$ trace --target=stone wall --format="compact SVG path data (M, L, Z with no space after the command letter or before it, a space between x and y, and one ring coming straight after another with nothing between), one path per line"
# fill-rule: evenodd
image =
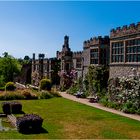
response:
M135 69L137 74L139 74L140 72L140 65L132 65L128 64L130 65L113 65L115 66L111 65L110 64L109 71L109 78L110 78L123 77L121 76L127 77L134 74L134 71L133 70Z
M80 69L76 69L77 73L77 78L82 77L82 70Z
M84 64L84 66L89 66L90 64L90 48L86 49L83 51Z
M76 59L73 59L73 68L76 68Z
M86 73L87 75L88 69L89 66L86 66L86 68L84 65L83 74L83 78L85 78Z

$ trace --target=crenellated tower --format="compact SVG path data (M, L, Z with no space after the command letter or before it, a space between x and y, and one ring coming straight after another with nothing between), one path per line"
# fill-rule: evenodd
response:
M72 67L72 52L70 48L69 47L69 38L70 37L66 36L64 38L64 43L62 47L61 56L61 70L68 73L69 72L71 71Z

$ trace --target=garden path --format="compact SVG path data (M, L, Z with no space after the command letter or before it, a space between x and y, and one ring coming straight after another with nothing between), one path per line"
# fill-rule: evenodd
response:
M127 117L133 119L140 121L140 115L132 114L127 114L117 110L105 107L102 105L98 103L91 103L90 104L89 99L77 98L75 96L68 94L65 93L67 92L60 92L61 96L64 98L75 101L80 103L85 104L89 106L97 108L102 110L116 114Z

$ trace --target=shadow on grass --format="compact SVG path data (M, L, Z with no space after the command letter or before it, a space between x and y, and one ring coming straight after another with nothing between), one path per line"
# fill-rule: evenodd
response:
M28 135L33 134L37 134L48 133L48 131L42 127L39 129L31 129L25 130L21 132L20 133Z
M20 115L25 114L27 114L23 111L18 112L14 111L11 113L16 114L22 114Z

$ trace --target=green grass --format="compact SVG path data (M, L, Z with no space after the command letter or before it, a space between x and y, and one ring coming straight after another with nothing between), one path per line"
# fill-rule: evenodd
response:
M53 99L41 100L23 100L19 101L22 102L23 106L23 111L26 113L34 113L38 114L44 119L43 126L43 128L49 133L31 134L21 134L14 130L9 131L5 132L0 132L0 138L5 139L15 139L13 138L22 139L57 139L67 139L65 138L72 139L79 139L81 138L86 139L91 139L89 138L96 139L140 139L140 122L138 121L127 118L117 115L110 113L97 109L78 103L68 100L61 98L51 98Z

